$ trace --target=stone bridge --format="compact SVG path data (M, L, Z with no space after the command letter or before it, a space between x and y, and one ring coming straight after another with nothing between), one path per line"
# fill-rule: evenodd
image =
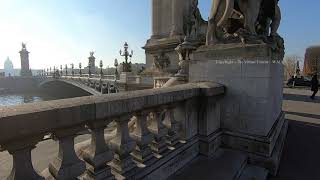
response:
M105 76L101 78L100 76L91 76L90 78L85 76L63 76L58 78L54 78L51 76L20 77L12 77L0 78L0 93L21 93L37 91L43 91L46 93L51 94L60 98L68 98L84 96L93 95L97 95L113 93L117 93L121 91L128 91L135 90L152 88L152 86L144 85L135 79L130 81L118 80L112 75L110 76Z
M47 77L37 85L39 88L52 89L59 91L59 88L66 89L67 89L74 92L75 87L76 88L83 93L89 95L97 95L104 94L115 93L119 92L119 89L117 80L105 79L97 78L75 77L61 77L59 78Z
M210 151L207 134L217 131L218 126L209 125L209 119L213 118L219 121L219 113L213 113L218 112L220 100L224 93L224 87L213 83L191 83L174 87L127 92L122 92L115 94L83 97L54 101L41 102L34 105L21 105L14 108L6 107L0 109L0 144L2 150L7 150L13 157L13 167L8 179L20 180L25 179L75 179L79 176L85 179L103 179L114 178L121 179L125 177L129 179L164 179L186 164L201 153L206 154ZM44 137L49 137L59 142L59 153L45 170L34 170L32 163L31 152ZM78 157L75 152L74 139L78 133L87 129L91 131L91 143L85 144L77 150ZM111 139L105 139L104 129L113 121L116 125L116 130ZM129 129L127 124L134 120L136 129ZM200 111L204 112L203 116L198 116ZM222 133L217 133L218 138Z

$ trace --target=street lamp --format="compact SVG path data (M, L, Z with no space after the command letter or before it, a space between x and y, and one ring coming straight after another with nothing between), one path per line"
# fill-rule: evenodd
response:
M75 64L71 63L72 74L72 78L74 75L74 65Z
M91 62L89 60L88 66L88 70L89 78L91 77Z
M103 67L103 63L101 59L100 62L100 75L102 79L103 75L103 71L102 69Z
M82 72L81 67L82 69L82 65L83 64L79 63L79 70L80 78L82 76Z
M54 75L56 75L55 71L56 73L55 67L54 65L53 70L53 78L57 77Z
M67 64L65 64L65 72L66 76L68 76L68 72L67 69L67 67L68 69Z
M114 65L116 69L115 70L115 74L117 80L118 74L118 64L119 66L118 61L119 60L115 59L114 64Z
M131 50L131 53L129 53L128 48L129 47L127 42L125 42L124 47L124 52L120 51L122 50L119 51L120 55L121 56L125 57L125 62L122 63L123 67L123 72L131 72L131 62L128 62L128 58L130 57L131 59L133 55L133 50Z

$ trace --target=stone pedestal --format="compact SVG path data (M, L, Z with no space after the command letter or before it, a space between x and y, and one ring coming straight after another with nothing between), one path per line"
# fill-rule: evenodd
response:
M128 78L129 76L133 76L133 73L131 72L121 72L120 77L120 82L127 83Z
M232 45L220 45L209 47L204 47L194 52L193 59L190 64L190 82L205 81L211 81L225 85L228 89L223 103L222 112L222 128L236 132L261 136L267 136L277 119L281 115L282 103L283 76L282 53L275 53L269 46L264 44L260 45Z
M284 138L279 138L281 135L285 137L287 125L282 111L283 87L283 66L282 62L283 56L283 52L276 52L269 45L263 44L253 44L249 45L235 44L223 44L212 46L203 46L193 53L190 64L189 75L189 81L193 82L210 81L222 84L226 87L226 93L221 102L221 112L220 127L223 131L222 145L233 149L237 149L254 154L259 154L265 158L259 161L269 162L272 156L280 157L280 151L277 155L272 154L276 148L276 144L282 147L283 143L277 141L283 141ZM267 168L272 170L277 168L279 158L275 164L276 168Z

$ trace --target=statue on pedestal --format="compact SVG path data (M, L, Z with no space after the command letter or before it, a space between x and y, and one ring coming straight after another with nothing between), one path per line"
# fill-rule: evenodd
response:
M94 57L94 53L92 50L90 53L90 57L87 59L89 59L88 66L89 75L94 74L96 73L95 64L95 59L97 58Z

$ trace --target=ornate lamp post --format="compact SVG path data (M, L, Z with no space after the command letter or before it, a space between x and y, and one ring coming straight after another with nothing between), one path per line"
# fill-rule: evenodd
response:
M53 70L53 78L57 77L56 76L56 70L54 65Z
M100 67L100 76L102 79L103 75L103 68L102 70L103 66L103 62L104 61L100 60L100 65L99 63Z
M66 76L68 76L68 72L67 69L67 67L68 69L67 64L65 64L65 72Z
M74 65L75 64L71 63L72 74L72 78L74 75Z
M129 53L128 48L129 47L127 43L128 42L125 42L124 47L124 52L120 51L122 50L119 51L120 55L121 56L125 57L125 62L122 63L123 67L123 72L131 72L131 62L128 62L128 58L130 57L131 59L133 55L133 50L131 50L131 53Z
M88 69L89 79L91 76L91 61L89 61L88 65Z
M79 70L80 78L82 75L82 65L83 64L79 63Z
M115 75L117 80L119 74L118 71L118 64L119 66L118 61L116 58L114 62L115 70Z
M60 71L62 77L63 75L63 71L62 70L63 68L61 64L60 66Z

